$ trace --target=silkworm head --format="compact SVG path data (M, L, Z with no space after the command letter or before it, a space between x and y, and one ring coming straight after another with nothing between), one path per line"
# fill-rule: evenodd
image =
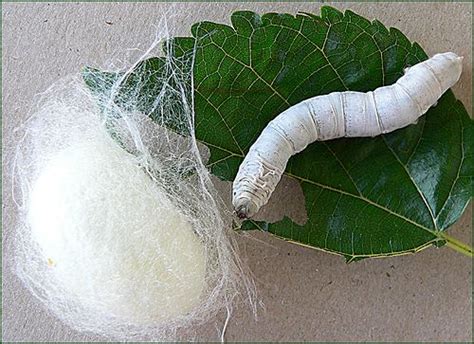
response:
M258 209L257 205L251 200L247 197L243 196L233 200L234 209L235 209L237 215L240 219L244 219L253 217L256 213Z

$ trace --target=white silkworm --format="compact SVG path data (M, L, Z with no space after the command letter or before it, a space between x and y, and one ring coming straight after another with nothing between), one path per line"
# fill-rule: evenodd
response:
M233 205L240 219L254 216L262 206L266 204L279 181L290 157L299 152L315 141L329 140L342 137L371 137L390 132L414 123L451 87L458 81L462 70L462 58L451 52L434 55L432 58L406 69L404 75L393 85L381 87L366 93L349 91L332 93L307 99L289 108L271 121L251 147L240 167L233 185Z

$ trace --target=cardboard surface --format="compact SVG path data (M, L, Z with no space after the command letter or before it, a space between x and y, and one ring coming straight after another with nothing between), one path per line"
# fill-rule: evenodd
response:
M254 320L248 309L237 308L227 330L226 339L230 341L256 340L365 341L466 341L472 340L471 279L472 261L445 247L440 249L430 248L416 255L364 261L347 265L341 257L285 243L262 232L239 238L243 256L255 275L260 298L266 308L260 310L258 320ZM13 129L24 120L34 101L34 96L43 91L58 78L77 72L85 65L101 66L130 48L144 49L153 41L154 25L170 4L162 3L83 4L3 3L3 38L2 55L3 77L3 146L12 147L17 139ZM414 3L352 4L334 4L338 8L348 8L370 19L377 18L387 26L395 26L407 35L410 40L419 42L429 54L451 50L465 57L463 76L453 91L471 112L472 48L472 4ZM21 285L12 271L11 252L12 227L3 226L3 341L59 341L100 340L95 336L81 334L65 326L49 314ZM304 11L319 13L320 3L182 3L174 7L175 34L188 34L190 26L196 21L207 20L228 23L231 11L247 9L259 12L290 12ZM11 196L10 171L4 169L3 188L3 223L11 223L16 215ZM463 241L470 242L472 226L472 211L470 206L459 222L451 229L450 234ZM199 329L196 339L219 339L213 322ZM274 217L280 210L277 202L270 210ZM287 190L298 190L290 184Z

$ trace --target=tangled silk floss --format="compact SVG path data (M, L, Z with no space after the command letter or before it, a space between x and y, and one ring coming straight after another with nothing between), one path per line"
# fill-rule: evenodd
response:
M19 213L15 240L16 270L25 286L56 316L73 328L115 339L173 339L181 330L209 320L223 309L230 311L238 298L254 304L254 286L241 264L229 225L230 213L223 207L201 158L194 134L192 69L193 55L173 59L169 43L166 56L162 53L159 70L151 73L144 62L168 38L162 35L142 57L125 72L111 73L114 77L106 80L89 69L89 80L95 79L95 88L104 88L92 95L80 74L58 81L44 93L30 116L19 129L22 138L12 160L15 199ZM139 92L145 84L148 89L145 99Z

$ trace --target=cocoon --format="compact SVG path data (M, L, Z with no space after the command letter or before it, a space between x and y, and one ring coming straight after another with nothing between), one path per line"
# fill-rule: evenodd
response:
M59 293L79 296L86 308L118 318L128 322L148 324L184 315L198 305L205 286L205 255L204 244L194 232L191 224L160 188L141 170L132 156L119 147L107 137L99 137L94 140L79 142L59 152L49 160L32 186L28 210L28 218L33 237L39 245L44 263L48 265Z

